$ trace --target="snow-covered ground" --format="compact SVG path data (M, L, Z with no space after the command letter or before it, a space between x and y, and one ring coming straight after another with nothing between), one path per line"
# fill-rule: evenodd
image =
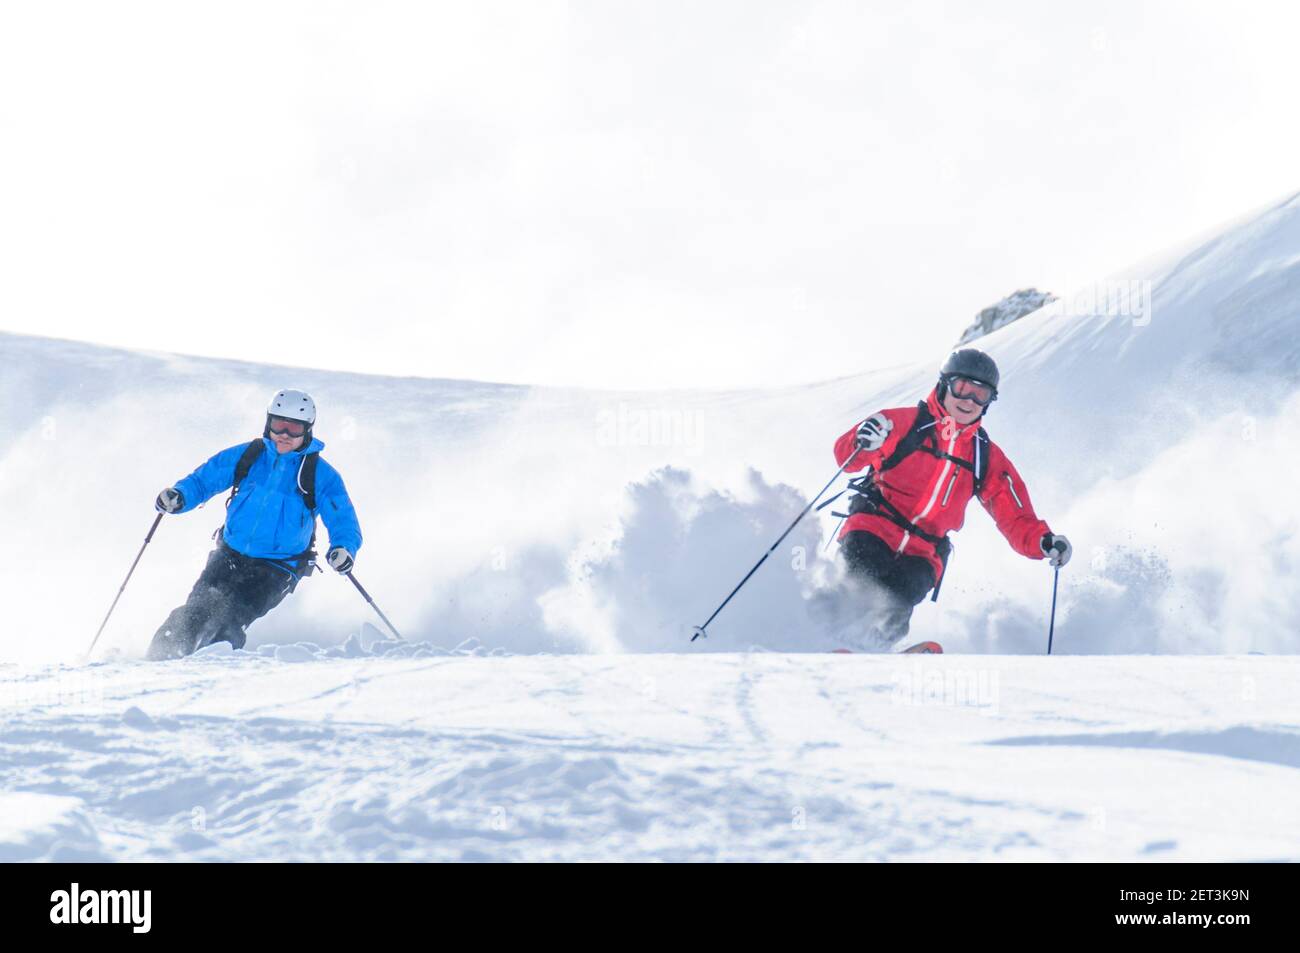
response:
M850 860L1300 860L1300 817L1294 807L1300 756L1300 662L1291 657L1156 657L858 656L769 653L532 656L434 655L426 648L404 657L310 658L319 652L212 654L174 665L127 663L0 673L4 717L0 750L0 859Z
M837 656L817 610L841 570L825 547L834 519L807 519L697 644L685 639L833 471L832 440L868 413L923 397L942 357L809 386L745 392L600 393L267 367L0 334L0 579L6 623L0 630L0 857L407 858L1298 858L1296 650L1300 643L1300 513L1291 486L1300 458L1291 430L1300 410L1300 197L1289 198L1115 279L1059 291L1062 299L980 340L1003 367L1003 388L987 426L1027 479L1038 512L1077 546L1062 578L1054 658L1043 658L1051 573L1011 552L976 506L969 513L939 602L918 607L912 632L958 653L941 658ZM413 645L375 647L355 640L369 610L345 582L327 571L250 630L249 651L150 666L137 660L159 622L188 592L220 519L220 502L162 524L89 665L80 660L152 518L152 497L212 453L256 434L269 392L300 385L317 396L326 456L346 477L366 534L356 573ZM831 347L861 347L870 367L869 335L855 327Z

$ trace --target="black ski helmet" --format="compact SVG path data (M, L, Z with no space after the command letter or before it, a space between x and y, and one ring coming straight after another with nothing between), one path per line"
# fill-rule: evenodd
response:
M952 378L961 377L988 385L993 389L993 400L996 400L1000 377L996 363L989 355L975 348L961 348L951 353L940 370L938 396L941 401L946 396L948 384Z

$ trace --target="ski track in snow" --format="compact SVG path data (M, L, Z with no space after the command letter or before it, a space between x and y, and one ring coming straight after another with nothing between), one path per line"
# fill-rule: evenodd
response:
M302 645L297 653L206 653L178 663L0 668L0 860L1169 860L1300 859L1300 823L1293 808L1300 767L1300 707L1292 697L1300 662L1287 657L1086 658L736 654L616 656L487 656L481 650L430 657L334 657Z

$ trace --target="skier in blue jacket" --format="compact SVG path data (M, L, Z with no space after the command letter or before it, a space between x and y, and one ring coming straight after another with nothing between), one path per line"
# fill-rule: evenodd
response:
M281 390L271 399L261 440L224 449L175 485L160 492L154 507L168 515L190 511L233 485L219 541L184 605L173 610L154 636L148 654L151 659L179 658L213 642L228 641L237 649L245 645L246 627L278 605L313 568L316 517L320 515L329 533L328 564L338 572L348 574L363 540L356 514L341 477L333 467L318 456L325 445L312 436L317 411L311 397L299 390Z

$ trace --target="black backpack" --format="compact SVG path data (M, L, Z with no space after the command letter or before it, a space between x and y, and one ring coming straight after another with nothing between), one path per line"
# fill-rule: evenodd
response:
M316 508L315 482L319 453L313 452L304 455L298 472L297 485L313 521L312 535L307 550L284 563L293 567L296 575L310 575L314 568L316 532L315 512ZM231 491L225 502L227 510L253 466L265 449L263 438L259 437L250 442L244 450L236 464ZM224 523L213 534L214 539L220 538Z

